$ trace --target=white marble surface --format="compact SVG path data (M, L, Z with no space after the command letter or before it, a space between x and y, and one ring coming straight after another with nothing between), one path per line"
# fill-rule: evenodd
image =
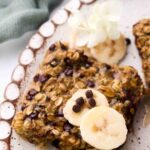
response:
M31 31L31 32L26 33L21 37L17 39L10 40L4 43L0 44L0 102L4 100L3 94L6 86L10 81L11 79L11 75L14 68L18 63L18 57L27 44L31 36L34 32L35 31Z
M150 17L149 13L150 9L149 0L144 0L144 4L142 0L135 0L129 1L131 0L126 0L124 4L124 11L123 16L121 20L121 29L125 35L131 39L132 43L128 50L128 54L124 60L121 65L131 65L135 67L139 72L139 73L142 77L142 72L140 60L137 50L134 44L134 39L132 33L132 25L140 19L146 17ZM21 38L11 41L8 42L1 45L0 46L0 100L3 100L3 96L4 88L5 87L7 83L9 83L11 75L13 69L17 63L19 53L25 48L25 46L30 38L32 33L30 32ZM135 131L134 134L130 134L127 142L123 148L122 150L132 150L136 149L141 150L150 150L149 136L150 130L150 126L144 127L142 125L143 121L144 107L146 100L145 103L140 105L138 112L136 116L134 126ZM14 143L15 149L23 150L26 149L38 149L36 148L32 148L30 144L24 142L24 140L21 144L21 139L16 141L16 142L20 142L20 148L16 148L19 144ZM142 139L139 141L143 144L139 144L138 137ZM131 144L131 139L134 140L134 145L132 142ZM138 124L137 125L136 120L138 120ZM14 134L12 135L16 137ZM139 129L140 126L140 131Z

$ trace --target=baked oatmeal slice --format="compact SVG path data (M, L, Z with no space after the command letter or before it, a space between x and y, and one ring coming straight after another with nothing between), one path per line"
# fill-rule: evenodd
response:
M135 37L136 43L136 45L138 49L142 59L143 69L146 79L147 84L150 88L150 19L145 19L138 22L138 23L134 25L133 29L133 33Z
M111 66L103 63L98 62L92 58L85 55L83 51L79 50L71 50L65 45L61 43L57 43L52 45L51 45L44 58L31 84L28 88L28 91L24 93L21 97L21 105L19 102L20 110L16 114L14 119L12 125L16 132L24 138L33 143L38 144L46 144L47 142L51 142L57 147L62 150L73 149L71 150L84 149L89 149L94 147L87 144L82 138L79 127L74 125L70 124L68 120L64 117L63 110L67 102L72 96L76 92L81 89L95 89L99 91L107 97L110 107L114 108L124 116L127 126L131 126L137 105L140 100L144 90L143 84L137 72L134 68L129 66L125 67L119 67L115 65Z

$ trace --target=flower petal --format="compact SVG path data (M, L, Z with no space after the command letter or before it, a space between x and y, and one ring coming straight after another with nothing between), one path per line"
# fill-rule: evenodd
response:
M87 44L89 40L89 33L85 32L79 32L81 33L77 34L75 45L79 47L85 46Z
M113 40L115 40L119 39L120 35L120 33L118 25L116 22L110 22L112 23L108 24L106 29L107 31L108 37Z
M93 33L92 32L89 36L88 44L87 47L90 48L94 47L100 43L104 42L105 41L107 37L105 32L103 31L105 30L100 30L102 31L97 31Z
M87 9L85 12L79 11L78 11L70 18L68 22L72 29L76 35L74 39L76 45L79 46L84 46L87 44L88 47L90 48L94 47L100 43L104 42L107 38L114 40L118 39L120 36L119 28L118 28L120 16L122 8L122 4L120 0L108 0L108 1L101 3L97 2L99 3L94 4L92 8L91 9ZM90 11L91 11L90 15L87 15L89 10Z
M102 16L106 18L108 18L108 20L117 21L119 20L122 9L122 2L119 0L112 0L114 1L110 0L109 1L102 3L100 6L98 13L100 13L100 16Z

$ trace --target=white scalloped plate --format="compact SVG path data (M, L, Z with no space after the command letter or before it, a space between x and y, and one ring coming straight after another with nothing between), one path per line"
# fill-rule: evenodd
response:
M63 5L58 11L54 12L50 20L45 23L40 27L38 32L32 37L24 51L19 58L19 63L13 72L12 77L12 81L7 87L5 93L6 102L0 105L4 108L0 109L0 150L28 150L26 149L33 150L49 150L47 149L56 150L49 145L48 147L43 149L31 144L20 137L13 131L10 131L10 124L12 120L14 112L15 112L14 107L16 103L19 99L20 94L25 90L34 75L34 73L40 62L44 54L43 51L49 47L49 45L58 40L67 41L69 38L69 28L67 22L69 15L78 9L82 10L80 11L90 12L90 7L93 1L96 2L101 2L105 0L70 0L67 4ZM124 5L123 8L123 12L120 23L121 30L125 35L131 39L132 43L129 47L127 55L124 59L119 65L130 65L136 68L144 82L144 77L141 66L141 60L138 53L134 43L134 38L132 34L132 26L137 22L142 19L150 17L150 0L123 0ZM144 102L140 104L137 114L135 117L134 128L134 133L130 133L127 141L125 145L120 150L150 150L150 125L143 127L142 122L143 124L143 119L145 111L144 107L146 104L150 106L150 103L147 97ZM11 147L8 147L10 143ZM30 77L27 76L30 74Z

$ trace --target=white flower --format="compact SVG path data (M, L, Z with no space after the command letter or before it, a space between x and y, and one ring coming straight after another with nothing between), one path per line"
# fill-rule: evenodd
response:
M86 46L90 48L95 46L102 42L103 42L108 38L114 40L118 39L120 36L119 26L119 22L122 6L120 1L118 0L110 0L108 1L101 3L99 3L99 2L92 6L91 10L86 10L90 12L86 12L78 11L69 19L69 25L72 27L73 33L76 35L74 36L75 44L78 46L88 45Z

